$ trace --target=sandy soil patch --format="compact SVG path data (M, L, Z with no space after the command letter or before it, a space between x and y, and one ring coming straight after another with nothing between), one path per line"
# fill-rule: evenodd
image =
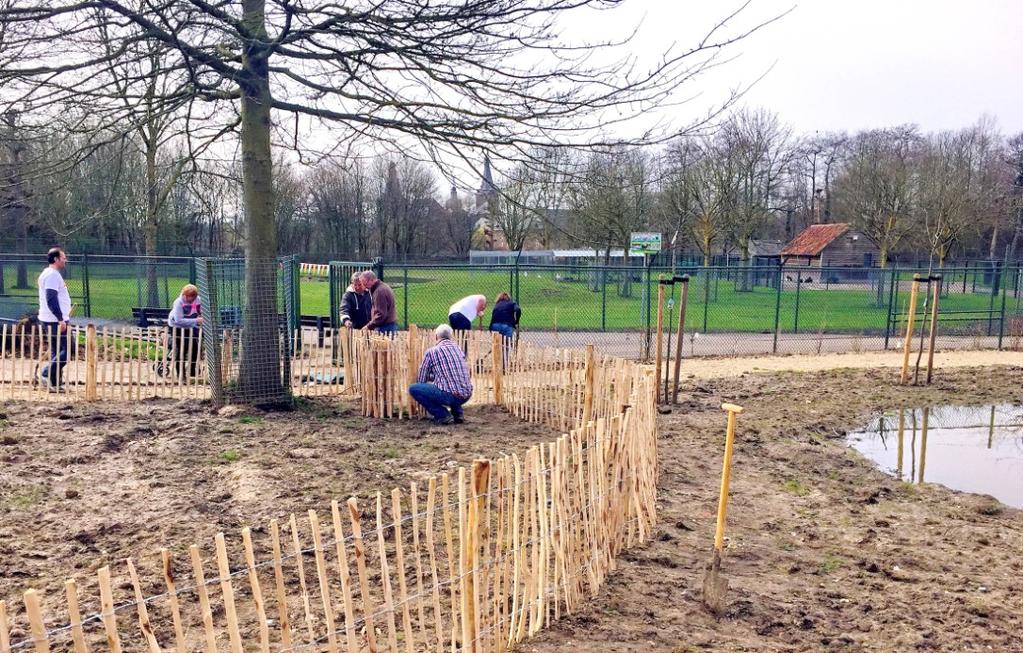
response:
M883 352L841 353L814 355L799 355L723 358L684 358L682 364L682 374L700 378L724 377L763 372L790 371L809 372L824 370L844 369L902 368L903 352ZM978 351L955 351L935 352L935 369L1004 365L1009 366L1023 366L1023 352L982 350ZM916 355L915 351L910 358L911 370L916 364ZM921 375L926 368L926 353L921 363Z
M908 486L886 475L843 443L845 432L863 424L872 412L894 408L948 403L975 404L1019 400L1023 368L945 368L931 388L900 388L891 369L847 370L809 374L780 373L691 380L685 390L686 402L662 421L659 530L650 546L626 554L619 572L588 609L553 626L527 648L538 651L639 652L754 651L1023 651L1023 512L1003 506L992 498L955 492L938 485ZM724 420L720 405L723 400L738 402L748 409L739 419L724 571L731 580L728 613L718 621L701 604L701 583L712 545Z

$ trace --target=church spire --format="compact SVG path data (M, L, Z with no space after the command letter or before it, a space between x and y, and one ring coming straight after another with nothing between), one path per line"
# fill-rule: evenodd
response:
M494 184L491 168L491 162L488 154L485 154L483 173L480 190L481 193L488 193L493 192L496 188Z

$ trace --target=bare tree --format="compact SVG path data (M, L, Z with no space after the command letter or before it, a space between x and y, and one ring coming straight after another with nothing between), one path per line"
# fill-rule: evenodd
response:
M162 92L190 106L206 103L219 110L221 128L228 129L237 121L243 173L248 292L240 377L241 394L258 402L282 397L275 298L265 290L276 286L274 208L272 142L304 152L337 151L365 138L406 149L411 139L436 156L443 150L456 156L470 148L525 150L550 143L607 146L607 139L593 139L589 127L612 128L647 110L673 104L678 87L715 63L721 49L745 34L728 34L725 20L693 48L681 52L670 50L652 68L639 67L631 57L596 66L589 62L609 60L594 51L620 52L627 42L583 44L560 38L558 20L588 6L605 6L602 0L468 0L456 3L427 0L383 0L359 2L256 0L232 2L102 0L59 3L28 0L0 6L5 65L0 73L3 101L31 105L37 124L52 120L69 104L82 110L64 119L94 129L125 125L124 95L137 107L150 85L144 75L111 93L109 66L140 60L132 44L152 41L168 48L162 69L180 72L183 82ZM314 121L338 123L340 139L325 149L302 138ZM657 133L617 139L638 142L660 138ZM116 44L107 52L100 47L105 40Z
M735 201L728 216L728 230L732 241L738 246L744 267L748 267L750 259L750 241L762 232L778 206L778 197L790 155L788 129L782 125L776 115L766 111L743 111L732 114L723 126L718 138L733 164ZM740 278L738 290L752 290L752 277L748 270Z
M1004 194L1007 189L1000 174L1003 159L1000 136L991 121L982 119L975 126L955 132L942 132L927 138L920 158L919 185L919 206L931 258L939 268L943 268L950 251L956 245L962 245L963 238L972 228L981 233L984 227L993 227L995 241Z
M699 145L699 156L695 163L688 168L686 179L692 215L689 225L692 239L703 256L703 267L710 267L714 248L726 231L728 218L736 204L735 163L728 149L722 147L714 136L703 137Z
M1023 132L1011 137L1008 141L1006 149L1006 162L1010 170L1010 186L1008 190L1008 199L1007 204L1009 213L1013 222L1012 239L1006 244L1005 259L1008 260L1016 257L1020 238L1023 227Z
M836 195L843 216L847 216L851 223L879 248L879 267L886 268L890 256L912 230L917 188L914 177L913 160L921 139L912 125L897 128L864 132L857 135L849 145L847 162L836 179Z
M357 159L343 162L325 161L314 168L306 180L306 185L312 220L321 236L317 241L315 252L352 258L364 256L368 247L368 221L370 201L370 183L364 163ZM324 242L322 235L328 236Z
M671 252L673 269L677 264L678 253L684 249L693 216L693 200L690 177L691 173L690 167L698 160L700 153L692 138L680 138L669 144L665 150L661 166L662 172L657 199L655 215L661 232L668 234L668 241Z

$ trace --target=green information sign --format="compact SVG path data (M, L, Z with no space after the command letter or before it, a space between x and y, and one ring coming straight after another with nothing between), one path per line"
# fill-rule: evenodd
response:
M630 254L656 254L660 252L662 248L662 234L655 232L632 232L630 239Z

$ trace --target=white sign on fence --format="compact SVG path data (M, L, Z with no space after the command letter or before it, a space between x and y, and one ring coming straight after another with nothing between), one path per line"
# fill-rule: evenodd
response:
M656 254L660 252L662 248L662 234L657 232L632 232L630 238L630 254Z

